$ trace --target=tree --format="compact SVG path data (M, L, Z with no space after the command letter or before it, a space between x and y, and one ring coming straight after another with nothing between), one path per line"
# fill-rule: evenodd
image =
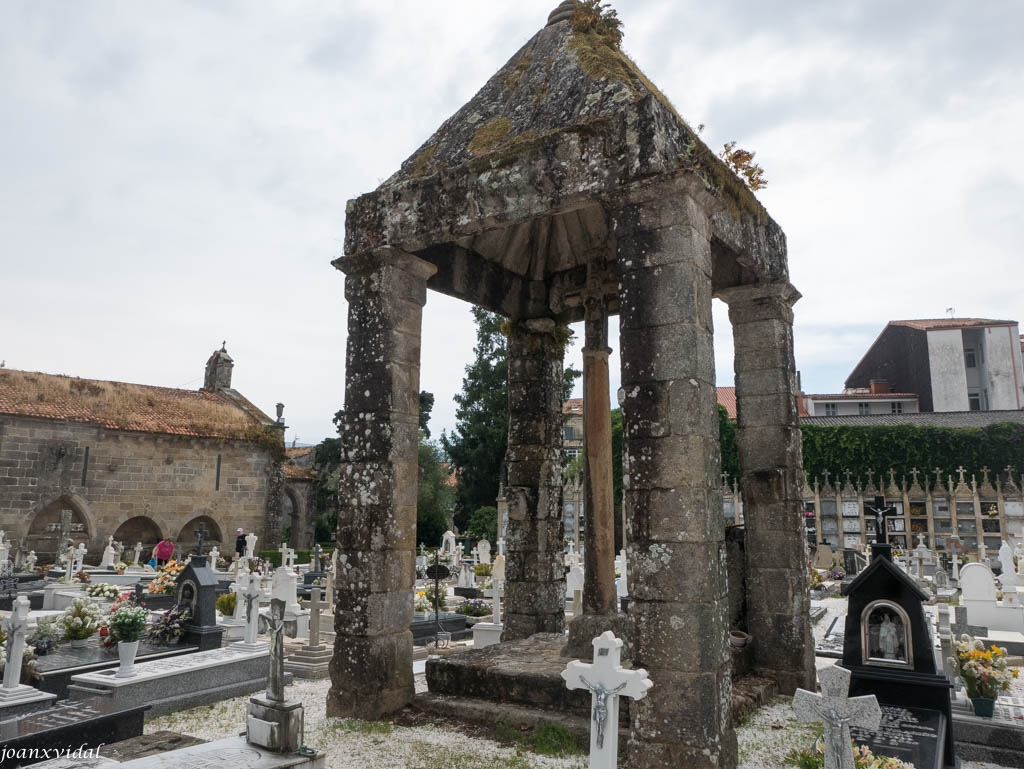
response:
M493 506L479 507L470 517L466 529L466 536L471 542L486 539L493 544L497 539L497 509Z
M445 458L441 447L436 443L421 439L418 452L419 472L419 484L417 502L417 542L435 546L439 544L443 533L447 529L454 502L454 488L449 484L450 472L445 463Z
M455 395L457 424L453 434L442 434L442 444L451 460L458 477L455 512L455 524L464 531L470 514L481 508L494 505L499 491L501 470L507 446L509 421L508 400L508 351L506 338L502 331L503 317L474 306L472 311L477 327L477 341L474 361L467 366L461 393ZM564 371L563 399L569 398L575 381L583 373L570 367Z

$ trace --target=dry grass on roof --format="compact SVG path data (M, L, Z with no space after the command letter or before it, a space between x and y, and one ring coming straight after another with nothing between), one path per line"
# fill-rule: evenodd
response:
M112 429L207 437L243 438L256 422L243 411L213 393L115 382L81 379L64 376L4 369L0 371L0 413L5 413L99 424Z

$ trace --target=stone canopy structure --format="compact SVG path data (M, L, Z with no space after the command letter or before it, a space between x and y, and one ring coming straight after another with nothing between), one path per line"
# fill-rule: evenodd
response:
M562 378L566 323L585 321L587 572L584 603L588 615L610 618L615 612L608 428L607 317L619 313L625 454L632 662L650 671L652 694L635 705L629 753L632 766L733 767L737 760L731 719L725 562L711 305L715 295L728 303L735 338L740 457L746 521L748 631L756 638L757 666L790 693L814 682L801 502L802 476L792 339L792 304L800 296L789 283L784 234L742 182L708 150L665 98L621 51L607 20L571 0L558 6L545 27L378 189L347 204L345 255L334 263L344 274L349 317L336 585L336 642L328 707L333 715L377 717L413 699L411 619L414 571L420 328L428 287L507 316L510 421L505 483L509 512L505 640L564 629L564 588L561 490Z

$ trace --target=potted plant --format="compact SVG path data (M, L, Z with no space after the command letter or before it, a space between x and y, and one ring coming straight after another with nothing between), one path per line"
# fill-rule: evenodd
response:
M102 614L97 604L87 598L75 598L72 604L66 608L60 621L63 629L63 636L73 648L80 648L86 646L90 638L97 633L103 620Z
M991 717L994 711L994 705L999 693L1009 689L1012 681L1018 677L1018 669L1009 667L1006 660L1006 650L993 645L986 650L983 642L964 633L955 645L954 655L948 660L955 674L963 681L976 716Z
M149 612L146 608L139 606L123 606L113 612L108 619L107 624L110 630L110 634L117 643L120 664L116 677L130 677L136 675L134 668L134 663L139 644L139 640L149 621Z

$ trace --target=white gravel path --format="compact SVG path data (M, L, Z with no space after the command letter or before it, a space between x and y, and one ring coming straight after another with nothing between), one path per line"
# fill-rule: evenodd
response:
M549 758L440 726L406 726L374 724L327 718L325 703L330 681L298 681L288 688L288 697L302 699L305 707L306 743L327 755L327 769L449 769L454 766L465 769L586 769L586 757ZM819 730L816 726L797 722L792 713L790 698L779 697L737 728L740 762L739 769L784 769L783 758L791 749L810 745ZM167 729L211 740L238 734L243 728L247 698L243 697L154 719L146 723L146 733ZM816 640L824 636L834 617L846 613L846 598L833 598L814 602L825 607L828 613L813 629ZM987 763L963 762L962 769L1020 769ZM426 690L421 662L415 667L417 691ZM1011 695L1024 697L1024 683L1019 681ZM817 658L818 668L835 664L835 659Z

